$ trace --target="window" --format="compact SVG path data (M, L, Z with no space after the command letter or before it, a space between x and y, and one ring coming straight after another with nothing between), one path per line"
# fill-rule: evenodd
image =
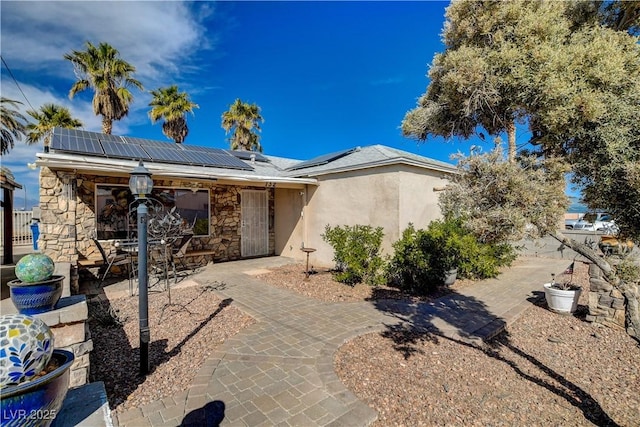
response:
M135 208L131 209L132 204L135 200L127 186L103 185L96 185L96 229L98 239L126 239L137 227ZM161 202L166 209L176 207L176 211L183 219L187 225L193 228L194 235L199 236L209 235L210 214L210 199L208 190L201 190L193 191L189 189L154 188L151 197Z

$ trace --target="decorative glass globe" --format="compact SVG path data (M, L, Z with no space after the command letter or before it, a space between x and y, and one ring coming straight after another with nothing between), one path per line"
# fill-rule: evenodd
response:
M35 283L45 281L50 279L54 273L55 267L53 260L45 254L36 253L34 254L29 254L21 258L16 265L15 270L16 277L23 282L28 283Z
M54 336L48 325L38 318L21 314L9 314L0 316L0 388L21 383L33 379L46 367L50 360L54 349Z

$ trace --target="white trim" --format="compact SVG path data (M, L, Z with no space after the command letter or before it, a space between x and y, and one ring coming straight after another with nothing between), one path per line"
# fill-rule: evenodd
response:
M177 165L149 162L144 165L155 177L167 177L212 180L221 179L245 183L259 182L257 183L307 184L317 185L317 180L312 178L298 178L282 176L250 175L239 171L216 168L212 168L184 165ZM134 167L138 165L138 160L125 160L55 153L37 153L36 165L57 169L74 170L96 174L100 172L113 174L118 173L128 175Z

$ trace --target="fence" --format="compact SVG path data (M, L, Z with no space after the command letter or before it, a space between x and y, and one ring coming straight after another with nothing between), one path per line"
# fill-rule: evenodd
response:
M32 232L30 226L32 221L33 211L13 211L13 245L32 245L33 241ZM4 216L0 214L0 225L3 233L6 231L4 225ZM4 240L0 238L0 245L2 245Z

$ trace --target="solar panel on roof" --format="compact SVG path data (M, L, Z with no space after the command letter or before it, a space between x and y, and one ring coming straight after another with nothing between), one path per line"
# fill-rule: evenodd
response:
M253 168L240 160L233 156L228 153L224 152L224 154L208 153L203 153L210 161L208 165L217 167L237 169L244 170L253 170Z
M202 152L186 151L181 151L181 155L185 157L191 165L200 165L205 166L210 162L206 159L207 153Z
M142 160L150 159L149 155L144 151L140 145L136 144L125 143L119 142L107 142L103 141L102 146L106 155L109 157L116 157L128 159L144 159Z
M126 136L121 137L125 142L133 144L138 144L142 146L158 146L168 148L170 147L175 148L177 144L173 142L166 142L148 139Z
M108 134L94 133L93 132L93 136L97 137L100 142L115 142L120 143L124 142L121 136ZM91 133L87 132L85 133L89 134Z
M230 150L229 153L238 158L244 160L250 160L253 155L256 161L265 162L269 162L269 161L266 157L259 153L254 151L238 150Z
M54 128L50 149L76 153L89 154L94 156L130 159L141 159L149 161L214 167L244 170L252 170L253 168L224 150L216 148L192 146L132 137L123 137L73 129Z
M181 144L179 147L183 154L187 155L196 160L194 164L209 166L245 170L252 170L253 168L230 154L228 151L222 149L209 147L187 145Z
M222 149L218 148L211 147L197 146L193 146L189 145L184 147L189 147L189 150L199 152L206 152L216 154L228 154L228 152Z
M344 150L323 155L317 157L309 160L298 163L288 168L289 171L294 170L316 166L318 166L329 163L354 152L357 148L351 148L353 149Z
M163 147L155 145L150 145L141 147L148 153L150 159L154 161L174 162L177 163L188 164L190 163L187 158L181 155L181 151L173 147Z
M88 132L74 129L54 128L50 144L50 149L77 153L90 154L104 156L104 152L100 143L96 136L92 137Z

